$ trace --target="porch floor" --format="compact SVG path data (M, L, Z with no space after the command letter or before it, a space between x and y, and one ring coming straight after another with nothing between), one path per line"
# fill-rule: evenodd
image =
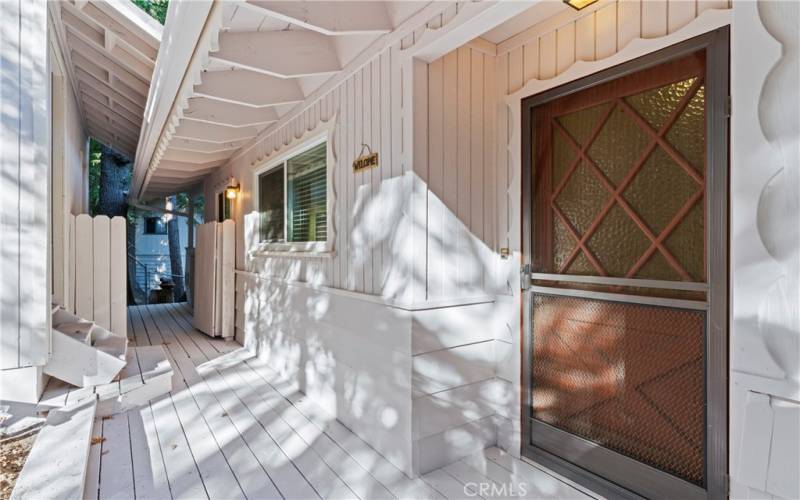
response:
M85 498L165 499L170 498L303 498L488 498L516 496L531 498L593 498L584 491L541 469L514 458L494 447L416 479L409 479L371 447L302 394L280 380L278 375L235 343L210 338L192 327L191 311L184 303L128 307L128 325L131 345L165 344L174 370L173 391L146 406L105 419L96 419L85 490Z

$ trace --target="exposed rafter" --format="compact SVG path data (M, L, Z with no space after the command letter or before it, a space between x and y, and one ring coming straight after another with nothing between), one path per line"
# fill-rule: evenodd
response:
M381 34L389 32L394 28L384 2L374 1L367 2L356 1L277 1L251 0L244 5L259 10L270 17L330 36L339 35L364 34Z
M256 127L228 127L228 126L195 121L190 119L184 118L175 131L174 137L179 138L187 138L219 144L251 138L258 134L258 130Z
M342 69L332 39L315 31L283 30L277 31L242 33L229 33L220 36L220 50L210 55L212 58L240 68L281 78L288 78L333 73ZM263 48L268 47L281 57L264 57Z
M236 150L242 146L248 139L243 139L224 142L217 142L200 140L181 137L176 136L170 145L171 148L176 149L209 153Z
M51 9L61 51L69 65L70 73L88 133L100 141L133 159L138 142L150 83L160 42L161 26L140 9L126 2L113 2L106 0L71 1L58 2L58 8Z
M202 75L202 83L194 88L195 95L232 103L257 107L299 102L303 100L304 95L297 81L292 79L284 79L243 70L207 72Z
M274 108L270 107L262 108L256 108L200 97L189 99L189 106L184 112L184 117L192 120L237 127L264 125L277 121L278 116Z

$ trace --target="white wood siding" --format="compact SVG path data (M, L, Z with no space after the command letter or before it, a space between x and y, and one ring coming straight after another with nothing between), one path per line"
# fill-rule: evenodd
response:
M495 91L495 57L470 46L464 46L429 64L427 88L428 112L428 151L427 172L418 172L427 184L427 299L477 296L490 291L495 245L495 214L494 191L495 173L494 141L497 98Z
M241 184L243 196L238 197L234 211L237 222L242 222L242 216L256 208L257 200L251 198L254 169L297 139L323 122L336 118L333 146L336 158L333 186L336 206L327 223L337 232L333 255L319 258L294 258L283 256L254 256L250 270L272 277L309 282L370 294L381 294L396 259L393 249L393 235L403 214L403 175L409 168L401 162L403 144L400 102L401 79L396 77L401 71L398 54L399 46L384 51L336 88L313 103L302 113L216 173L206 185L206 200L215 199L214 194L224 187L232 174ZM354 174L350 165L362 148L363 143L380 154L380 167ZM237 248L237 268L245 268L246 248ZM237 225L237 240L244 241L243 223ZM213 212L213 204L207 204L206 218Z
M49 225L49 101L46 3L16 0L0 2L0 171L0 273L2 280L0 287L0 326L1 330L0 365L4 369L45 364L49 350Z

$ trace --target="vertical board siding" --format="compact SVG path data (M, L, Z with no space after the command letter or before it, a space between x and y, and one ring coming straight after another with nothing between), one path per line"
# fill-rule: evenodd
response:
M395 232L403 216L402 185L403 168L401 158L404 145L401 92L399 46L385 50L328 93L309 105L303 112L264 138L249 151L222 168L206 186L207 196L213 195L231 175L238 179L245 194L253 190L253 171L287 146L324 122L335 119L336 124L331 141L336 161L332 178L335 203L328 220L329 227L335 229L334 251L330 255L298 258L257 254L243 258L247 250L237 248L238 260L247 263L247 270L274 278L312 282L321 285L375 295L382 295L395 259L393 250ZM356 173L352 172L352 162L361 152L364 144L379 155L380 167ZM257 200L244 196L236 215L248 213L256 208Z
M48 260L49 129L49 84L46 64L48 55L46 19L47 3L11 0L0 2L0 73L0 190L3 194L0 203L0 273L3 278L0 294L0 326L2 333L0 359L3 368L13 368L45 364L49 351L49 295Z
M496 95L491 91L495 88L494 57L468 45L446 54L428 65L428 112L427 253L427 296L429 300L479 295L488 293L487 286L491 281L494 239L491 235L492 223L487 216L486 195L493 185L495 166L493 153Z

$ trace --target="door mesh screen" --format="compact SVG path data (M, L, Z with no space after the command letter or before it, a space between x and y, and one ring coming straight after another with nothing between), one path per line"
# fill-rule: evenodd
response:
M533 294L532 417L701 486L704 482L705 406L703 351L705 312L698 311L540 294Z

